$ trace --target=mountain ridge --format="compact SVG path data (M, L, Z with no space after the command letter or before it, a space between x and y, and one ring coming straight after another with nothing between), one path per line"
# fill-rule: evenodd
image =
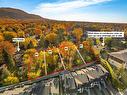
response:
M22 10L13 8L6 8L2 7L1 9L0 7L0 20L1 18L4 19L10 19L23 20L27 20L31 19L40 20L45 19L40 16L34 14L30 14Z

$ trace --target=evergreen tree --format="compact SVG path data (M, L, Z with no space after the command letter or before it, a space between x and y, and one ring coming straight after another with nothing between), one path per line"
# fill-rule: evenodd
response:
M7 51L4 49L3 50L3 55L4 61L7 65L9 70L12 71L13 71L15 67L15 63L11 55L9 55Z
M29 43L27 48L29 49L34 47L32 41L29 42L31 43Z
M39 43L41 48L44 48L44 35L41 35L40 38L40 43Z

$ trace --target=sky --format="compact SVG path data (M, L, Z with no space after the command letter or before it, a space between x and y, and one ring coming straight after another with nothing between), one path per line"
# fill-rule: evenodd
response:
M17 8L26 11L26 12L39 15L45 18L58 20L69 21L81 21L98 22L102 22L123 23L127 23L127 0L0 0L0 7L6 7Z

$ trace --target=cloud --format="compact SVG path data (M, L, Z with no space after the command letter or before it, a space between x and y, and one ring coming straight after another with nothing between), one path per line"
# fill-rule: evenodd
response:
M97 14L96 12L90 13L92 12L85 12L81 10L82 11L77 11L77 9L80 10L81 8L85 8L85 7L93 5L98 4L105 2L112 1L110 0L65 0L67 1L63 0L59 0L58 2L48 3L42 3L37 6L32 12L33 13L41 16L45 18L60 20L71 21L91 21L95 22L93 21L102 22L126 22L121 18L119 16L119 18L114 14L115 15L109 14L101 14L103 13Z
M58 1L60 2L48 3L42 3L37 6L35 10L32 11L36 13L44 12L48 13L49 12L54 13L58 12L56 13L61 12L59 13L69 11L79 8L88 6L100 3L108 1L111 1L109 0L75 0L71 1L71 0L63 2L62 3L63 0Z

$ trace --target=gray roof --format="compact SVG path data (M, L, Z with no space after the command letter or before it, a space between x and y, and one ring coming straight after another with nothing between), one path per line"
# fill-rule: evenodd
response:
M74 71L78 74L76 76L74 73L72 74L76 80L77 78L81 83L85 84L83 83L88 83L92 80L98 79L99 78L103 76L107 73L109 72L105 69L105 68L98 64L99 65L90 66L92 67L87 67L87 68L76 71Z
M127 49L123 50L116 52L109 53L109 55L119 59L127 63Z
M62 83L61 87L62 86L63 87L65 92L68 92L73 91L77 88L75 87L80 87L84 85L85 84L89 84L94 80L98 79L105 75L105 74L109 72L105 69L104 68L104 67L99 64L97 64L92 66L82 69L71 72L62 73L64 74L60 77L62 78L59 80L59 78L56 78L50 79L44 82L38 83L38 85L37 85L32 89L32 93L36 94L37 95L49 95L46 93L52 93L60 95L59 94L59 85L57 88L54 83L56 83L58 86L60 81ZM47 83L51 85L49 86L43 86L43 85L47 84ZM57 81L54 81L55 80Z

